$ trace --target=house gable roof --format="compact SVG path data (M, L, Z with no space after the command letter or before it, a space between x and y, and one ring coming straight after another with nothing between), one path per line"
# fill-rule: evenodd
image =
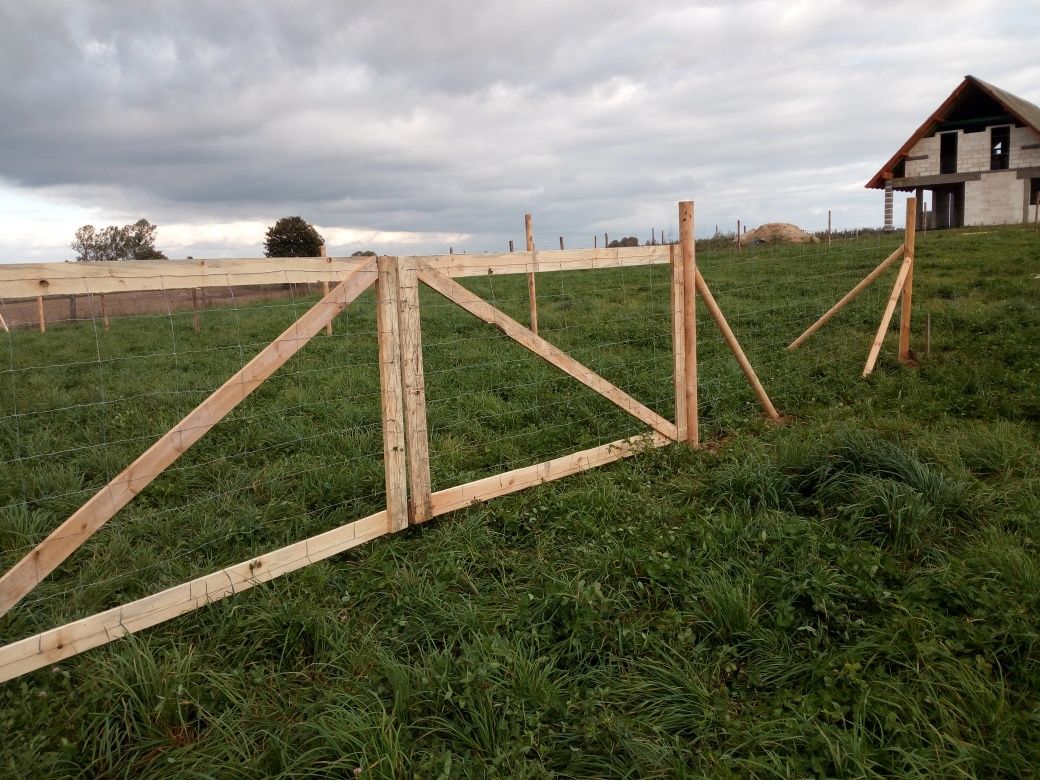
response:
M1019 122L1040 134L1040 107L973 76L968 75L900 148L896 153L866 184L867 188L883 189L886 180L893 178L893 170L907 156L909 151L919 140L927 135L953 112L968 92L976 89L994 100L1009 114Z

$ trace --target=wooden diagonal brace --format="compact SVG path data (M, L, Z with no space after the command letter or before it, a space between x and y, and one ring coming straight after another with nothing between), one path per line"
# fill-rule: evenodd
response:
M0 579L0 617L9 610L134 497L294 355L316 334L376 280L375 259L364 264L319 301L284 332L89 500Z
M862 375L864 378L873 372L886 333L888 329L897 303L903 290L904 285L913 265L913 255L907 255L904 259L885 310L878 330L870 350Z
M441 295L485 322L497 326L508 336L532 352L614 403L622 409L673 441L677 439L677 430L676 426L579 362L511 318L464 287L422 261L417 262L419 279Z

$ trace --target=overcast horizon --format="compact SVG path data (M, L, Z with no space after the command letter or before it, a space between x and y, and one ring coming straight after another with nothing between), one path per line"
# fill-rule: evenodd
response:
M591 246L594 236L650 238L651 228L675 236L677 200L696 201L698 236L780 220L811 230L825 229L830 208L835 229L881 226L882 194L863 185L968 73L1040 104L1040 3L1032 1L927 3L921 2L682 2L380 3L32 2L17 0L0 7L0 107L0 263L72 260L70 244L79 225L129 224L143 217L158 226L157 248L171 257L260 257L265 229L281 216L302 215L326 237L330 256L369 248L382 254L495 251L523 243L523 213L532 212L537 247Z

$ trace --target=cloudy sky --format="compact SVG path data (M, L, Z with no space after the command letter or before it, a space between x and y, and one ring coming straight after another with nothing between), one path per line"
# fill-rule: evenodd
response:
M0 16L0 262L66 260L75 228L149 220L159 225L157 246L172 257L260 256L264 230L280 216L299 214L318 226L336 255L367 247L385 253L500 250L523 237L523 213L533 213L537 245L585 246L604 232L649 238L651 227L675 232L677 199L696 200L698 233L769 221L792 221L812 230L822 227L831 208L836 226L879 225L883 197L862 185L968 72L1040 103L1040 4L1037 0L670 2L663 0L471 0L136 2L4 0Z

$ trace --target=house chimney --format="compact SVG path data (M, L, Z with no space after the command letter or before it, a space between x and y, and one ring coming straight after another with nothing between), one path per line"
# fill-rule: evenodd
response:
M894 229L893 222L893 192L891 180L886 180L884 193L884 231L891 231Z

